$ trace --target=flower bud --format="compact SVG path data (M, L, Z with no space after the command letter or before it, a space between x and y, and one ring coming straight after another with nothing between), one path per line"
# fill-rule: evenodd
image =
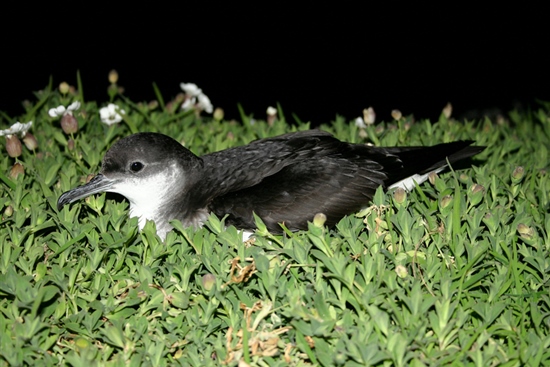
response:
M449 104L448 102L444 108L443 107L442 113L445 117L445 118L449 119L451 117L452 113L452 105L449 101Z
M511 177L512 181L514 184L518 184L523 178L525 174L525 172L524 167L520 166L517 166L512 173Z
M22 152L22 147L21 143L19 139L16 135L6 135L6 148L7 152L10 157L15 158L20 156Z
M28 149L32 151L36 150L38 148L38 144L36 139L34 135L30 133L27 132L23 138L23 142L27 148Z
M402 265L397 265L395 269L395 271L398 277L402 278L402 279L407 277L408 275L408 271L406 267Z
M481 185L477 184L473 184L470 188L469 192L468 193L468 197L470 201L471 205L477 205L482 199L485 192L485 188Z
M14 211L13 206L9 205L5 208L4 213L4 217L10 217L12 216Z
M368 108L363 110L363 118L366 125L371 125L375 122L376 116L374 109L371 107Z
M16 162L12 167L9 174L10 178L15 179L20 175L24 175L24 167L20 163Z
M78 122L76 118L70 113L66 113L61 119L61 126L63 131L68 135L76 133L78 130Z
M75 146L75 141L73 139L69 139L67 143L67 147L70 151L74 150Z
M313 223L316 227L323 228L325 223L327 219L326 215L323 213L318 213L314 215Z
M469 183L470 179L470 175L469 177L466 173L460 173L459 177L458 177L461 182L465 183Z
M65 82L61 82L59 86L59 90L63 95L67 94L70 90L70 88L69 84Z
M78 351L80 352L84 351L88 349L92 346L92 343L86 339L82 337L78 337L75 341L74 345L75 345Z
M476 193L480 192L484 192L485 190L485 188L481 185L477 184L473 184L470 189L471 192L475 194Z
M398 187L393 193L394 204L395 203L397 207L401 208L402 207L406 204L407 200L407 193L402 187Z
M453 196L449 195L445 195L440 199L439 204L439 208L442 215L446 216L450 214L452 210L453 206L452 204L453 200Z
M429 173L428 177L428 181L429 181L431 185L435 185L436 180L438 176L438 174L434 171L433 171Z
M113 69L113 70L110 71L108 75L108 79L111 84L116 84L118 80L119 76L117 71Z
M391 115L394 120L400 120L402 118L402 114L400 110L396 109L395 109L391 111Z
M517 230L521 237L527 239L532 239L534 235L534 229L522 223L521 223L517 225Z
M212 289L214 286L216 282L216 276L210 273L206 273L208 274L203 275L202 280L202 284L205 290L206 289L208 291Z
M222 121L224 117L224 110L222 108L218 107L214 110L213 115L213 116L216 121Z

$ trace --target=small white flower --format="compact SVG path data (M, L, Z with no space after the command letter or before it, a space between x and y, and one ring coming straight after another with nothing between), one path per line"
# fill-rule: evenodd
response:
M194 97L192 98L186 98L182 104L181 108L186 111L194 108L197 102L196 98Z
M274 124L277 119L277 109L271 106L269 106L266 111L267 117L267 122L270 126Z
M363 129L365 129L367 126L364 121L362 117L357 117L355 120L355 125L360 128Z
M192 83L180 83L180 86L183 91L188 95L194 97L196 97L203 93L202 92L202 91L196 84Z
M374 123L376 118L376 115L374 109L371 107L368 108L363 110L363 115L364 121L366 125L370 125Z
M48 112L48 113L50 116L51 117L58 117L62 115L63 115L66 110L66 108L62 105L59 106L55 108L51 108Z
M112 103L111 103L106 107L104 107L100 109L100 117L102 122L108 125L110 125L118 123L122 120L122 116L121 115L125 114L125 111L118 106Z
M70 105L66 108L62 105L59 106L55 108L49 109L48 114L52 117L58 117L63 116L68 114L72 115L74 110L75 111L80 108L80 104L81 105L79 101L75 101Z
M195 83L180 83L180 88L186 93L186 97L181 107L184 110L196 109L199 111L197 112L204 111L208 113L213 113L213 106L210 100Z
M266 111L267 115L270 116L275 116L277 113L277 109L271 106L269 106Z
M30 122L23 124L19 122L17 122L10 127L9 129L1 130L0 131L0 136L10 136L15 134L19 134L23 137L25 136L27 131L29 130L33 123L31 120Z
M210 100L205 94L202 93L197 96L198 101L197 106L197 107L203 110L208 113L212 113L213 111L213 106Z

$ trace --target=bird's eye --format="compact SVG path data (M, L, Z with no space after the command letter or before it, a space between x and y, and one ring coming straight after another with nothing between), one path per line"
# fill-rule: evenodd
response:
M138 172L142 170L144 166L143 163L139 162L132 162L130 166L130 170L134 172Z

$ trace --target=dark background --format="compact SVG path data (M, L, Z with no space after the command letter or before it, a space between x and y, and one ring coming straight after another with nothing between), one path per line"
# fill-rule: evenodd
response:
M325 6L312 2L303 2L298 6L281 8L267 5L256 9L251 6L221 6L208 3L123 8L99 7L94 8L34 9L31 15L21 11L4 12L1 32L2 54L0 109L15 118L24 112L21 101L34 98L32 92L45 87L51 75L56 86L63 80L76 86L76 71L80 70L86 100L107 101L108 72L114 68L120 73L119 83L133 101L148 101L155 98L152 83L157 83L166 101L180 92L179 82L194 82L209 96L215 107L223 107L227 118L239 119L237 103L257 118L264 118L266 108L279 102L289 118L293 112L302 120L317 124L332 121L337 113L351 119L361 115L364 108L373 106L379 120L390 120L390 110L395 108L419 118L436 119L447 102L452 102L456 117L497 109L504 113L515 107L528 108L537 107L537 99L550 100L549 38L543 10L531 9L526 13L517 8L494 10L417 7L378 9L366 5L353 7L331 3ZM6 22L12 17L18 19L17 25Z

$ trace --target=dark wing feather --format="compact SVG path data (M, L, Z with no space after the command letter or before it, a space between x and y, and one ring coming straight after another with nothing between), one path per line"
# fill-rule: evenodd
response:
M204 163L204 167L201 176L200 190L196 193L211 198L259 184L264 178L275 174L287 166L303 161L309 158L332 154L336 152L341 142L328 133L317 130L306 131L286 134L272 138L258 140L244 146L229 149L205 155L201 157Z
M253 212L260 216L269 229L274 232L280 232L281 228L277 223L284 223L289 230L307 229L307 222L312 220L314 215L321 212L327 215L327 225L332 226L344 216L359 210L370 201L377 187L381 185L386 177L383 173L374 171L370 172L346 162L316 160L311 159L296 165L288 166L274 175L265 178L260 184L216 198L212 201L211 208L219 217L228 214L227 223L238 227L251 229L255 227Z
M382 148L342 142L322 131L312 130L255 141L248 145L203 156L206 169L200 191L205 196L199 201L207 203L209 209L220 217L227 216L226 223L245 229L255 229L253 212L260 216L271 232L281 233L280 222L291 230L307 229L307 222L312 220L315 214L324 213L327 217L327 226L333 226L343 217L369 205L378 186L388 187L392 184L417 173L424 173L445 166L447 157L452 162L476 154L484 148L468 146L473 142L466 141L439 145L431 147Z
M384 170L399 170L401 163L396 156L381 153L375 148L344 143L335 140L332 149L328 146L316 155L295 161L274 174L266 177L259 184L217 197L211 202L210 209L219 216L228 215L226 223L242 228L255 228L253 212L260 216L270 231L277 233L281 231L279 223L284 223L289 230L307 229L307 222L312 220L315 214L324 213L327 217L327 226L333 226L344 216L355 212L368 205L378 187L383 186L388 178Z

